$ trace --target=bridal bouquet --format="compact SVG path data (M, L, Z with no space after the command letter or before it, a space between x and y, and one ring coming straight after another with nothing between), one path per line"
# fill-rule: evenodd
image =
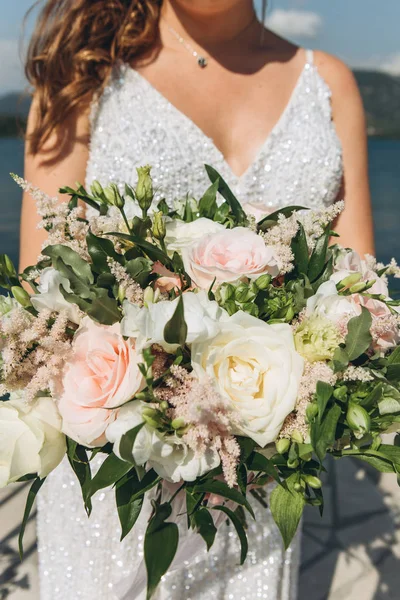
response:
M360 258L355 251L328 244L334 233L330 226L344 206L340 202L318 214L294 205L266 216L257 223L250 210L246 212L216 171L206 166L212 184L199 201L189 196L170 205L156 198L149 167L139 168L137 187L93 184L89 192L81 186L59 190L71 198L62 204L15 176L16 181L35 198L48 239L36 264L19 275L6 254L0 257L0 283L10 294L0 299L0 435L0 485L32 479L20 537L22 553L22 536L35 497L46 477L66 456L79 481L86 510L90 515L92 497L101 489L113 487L123 538L132 530L147 495L153 506L144 542L148 599L172 563L184 532L201 536L210 549L221 521L230 519L241 541L241 564L247 554L246 519L255 516L249 498L263 501L265 483L276 481L269 507L288 547L307 503L323 509L322 474L326 455L356 457L384 472L400 473L400 446L382 443L381 434L400 430L400 303L389 297L387 276L400 274L397 264L381 265L372 257ZM105 458L97 472L91 473L91 457L102 452ZM80 203L88 205L86 216Z

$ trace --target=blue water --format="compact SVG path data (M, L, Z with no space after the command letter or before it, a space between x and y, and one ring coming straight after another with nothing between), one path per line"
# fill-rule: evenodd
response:
M370 176L373 201L375 230L376 235L377 255L380 260L387 261L394 255L400 260L400 140L370 140L369 144L370 164ZM18 256L19 219L21 194L18 188L8 175L10 172L23 173L23 144L21 140L15 139L0 139L0 252L9 254L12 259L17 262ZM358 223L354 223L355 229ZM34 210L33 200L32 209Z

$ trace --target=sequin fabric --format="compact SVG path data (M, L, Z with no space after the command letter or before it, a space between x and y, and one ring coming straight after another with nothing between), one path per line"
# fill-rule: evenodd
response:
M312 53L308 52L306 64L286 109L250 167L240 178L235 177L221 153L193 122L170 103L138 73L126 65L118 68L103 95L93 107L91 149L87 172L87 184L98 178L104 185L110 181L135 183L136 167L147 163L152 165L155 184L159 194L170 202L188 191L198 198L209 185L203 164L212 164L227 181L242 202L264 207L269 211L293 203L315 208L329 205L337 198L343 174L341 148L332 120L329 89L312 62ZM94 497L92 516L88 519L84 511L79 486L66 460L48 478L39 496L38 509L38 538L41 590L41 600L116 600L115 588L118 581L137 570L143 556L143 538L149 513L149 504L145 506L133 531L121 544L113 491L107 489ZM283 551L281 539L269 510L253 500L256 522L248 522L249 553L246 563L239 567L240 546L233 528L223 523L211 552L201 551L191 565L166 575L157 593L156 600L295 600L299 559L299 535L287 552ZM95 457L93 467L99 466L101 458Z

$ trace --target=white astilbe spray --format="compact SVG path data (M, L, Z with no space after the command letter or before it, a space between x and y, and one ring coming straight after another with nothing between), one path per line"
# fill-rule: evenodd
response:
M362 382L368 382L373 381L373 377L369 371L361 367L356 367L351 365L342 373L342 380L344 381L357 382L355 381Z
M144 299L144 292L140 285L128 274L125 268L112 258L108 256L107 262L113 275L116 279L123 296L130 302L143 307Z
M345 202L341 200L322 210L316 211L309 211L297 216L302 224L306 234L308 243L310 250L314 247L316 239L322 236L326 227L336 219L343 211L345 207Z
M320 381L333 385L337 382L337 377L326 363L322 362L317 362L313 363L306 363L304 372L300 383L298 396L295 411L290 414L286 419L281 430L279 438L290 438L295 431L300 432L304 439L307 439L309 435L309 426L306 419L306 410L316 391L317 383Z
M35 318L22 308L17 308L10 313L0 322L0 338L2 338L2 365L1 369L2 391L9 392L25 388L27 402L33 400L38 393L49 390L52 394L56 394L60 383L63 366L69 355L71 342L66 330L68 323L68 316L62 312L55 314L48 310L42 310Z
M173 408L170 415L172 419L181 418L189 427L182 439L196 454L204 454L208 448L218 452L221 460L224 477L228 485L232 488L237 482L236 470L240 455L240 448L233 434L236 419L230 403L218 393L210 382L201 383L197 380L183 368L178 366L171 366L172 377L168 380L169 389L160 394L160 398L166 399Z
M36 203L38 215L42 218L37 227L43 229L49 234L42 247L59 244L67 246L75 251L85 260L89 260L86 244L86 238L89 228L87 221L84 218L84 208L80 206L76 208L70 209L67 202L60 202L59 197L51 197L38 188L17 175L12 175L13 179L24 191L32 196ZM48 257L43 256L39 256L39 261Z

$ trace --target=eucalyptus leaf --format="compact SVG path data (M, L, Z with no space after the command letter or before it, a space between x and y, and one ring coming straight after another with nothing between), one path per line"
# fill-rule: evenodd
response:
M277 486L271 494L270 501L270 509L273 517L281 533L284 543L285 549L288 548L298 528L305 504L303 492L294 490L295 483L298 483L298 475L294 472L286 481L287 486Z
M160 505L155 505L155 514L150 520L146 531L144 543L144 556L147 572L147 594L146 599L150 600L157 588L163 575L167 572L174 558L178 547L179 535L178 526L174 523L166 522L166 519L171 516L172 508L168 502Z

